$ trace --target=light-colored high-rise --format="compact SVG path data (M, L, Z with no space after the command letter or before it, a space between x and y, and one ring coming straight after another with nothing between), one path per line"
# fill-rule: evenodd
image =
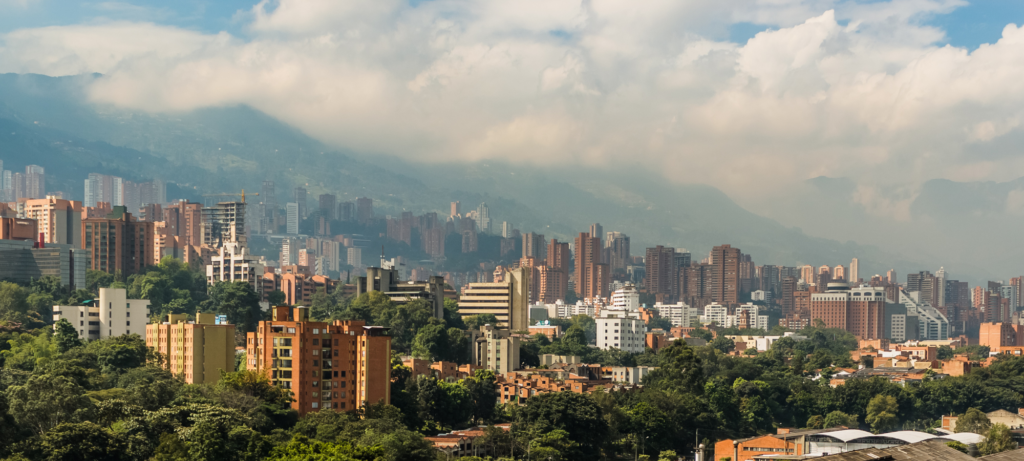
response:
M24 201L24 214L27 219L37 220L39 232L43 233L45 243L69 244L77 248L82 248L81 218L82 214L82 206L81 202L58 199L51 197L41 199L32 199Z
M484 314L493 314L497 319L497 327L517 331L527 331L529 326L528 313L530 277L531 271L527 268L520 268L507 271L504 282L494 283L471 283L466 286L459 302L459 313L464 319L472 316Z
M286 203L286 215L287 219L286 232L291 235L297 235L299 231L300 208L298 203L292 202Z
M856 284L860 281L859 270L859 262L858 258L852 258L851 262L849 267L847 280L852 284Z
M645 348L646 327L638 312L630 312L622 310L605 309L596 321L597 325L596 343L598 348L603 350L618 349L626 352L635 353L643 352Z

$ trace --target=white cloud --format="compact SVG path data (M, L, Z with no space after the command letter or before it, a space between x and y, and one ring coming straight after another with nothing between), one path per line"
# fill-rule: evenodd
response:
M964 2L957 0L901 0L867 3L838 0L651 1L640 4L624 0L496 2L437 0L412 5L401 0L282 0L273 4L264 0L246 12L248 37L201 33L147 23L123 22L18 30L0 38L0 71L64 74L104 72L90 92L94 101L153 111L182 110L214 105L249 104L331 144L425 160L516 158L539 163L636 164L658 167L669 177L715 185L747 203L766 199L764 180L780 186L818 175L845 176L881 184L970 175L982 179L1004 179L1024 166L1024 159L1004 155L998 166L963 152L1020 129L1024 82L1024 30L1008 24L1001 40L972 51L935 45L944 32L917 22L923 15L948 13ZM906 208L868 187L855 198L866 208L897 217ZM742 21L773 26L742 45L724 41L731 23Z

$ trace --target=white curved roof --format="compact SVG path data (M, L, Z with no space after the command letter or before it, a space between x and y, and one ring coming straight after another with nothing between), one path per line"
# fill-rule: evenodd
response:
M952 440L966 444L974 444L979 443L985 440L984 436L974 433L965 432L961 433L946 434L941 436L942 439L947 439Z
M834 438L844 442L848 442L855 439L863 437L871 437L875 435L865 431L854 429L848 429L821 433L814 435L822 436L826 436Z
M875 437L888 437L903 441L907 443L915 443L935 438L936 436L928 433L916 431L897 431L893 432L875 435Z

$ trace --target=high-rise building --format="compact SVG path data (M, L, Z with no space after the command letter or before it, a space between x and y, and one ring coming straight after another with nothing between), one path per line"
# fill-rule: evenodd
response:
M286 233L292 235L297 235L299 232L300 208L298 203L292 202L286 203Z
M336 196L332 194L323 194L319 196L319 207L321 215L326 217L331 220L336 219Z
M851 284L856 284L860 281L859 270L859 262L858 258L852 258L849 268L847 279Z
M296 187L294 190L294 202L298 204L299 212L299 218L304 219L308 216L307 207L307 190L303 187ZM334 210L332 206L332 217Z
M522 258L534 258L538 260L542 260L546 259L546 245L547 243L543 234L538 234L531 232L522 235L523 242L522 247Z
M45 179L44 168L38 165L28 165L25 169L25 192L24 196L31 199L41 199L45 197Z
M482 203L477 207L475 219L480 232L487 234L491 234L491 219L489 215L489 208L486 203Z
M103 202L111 204L111 206L124 206L124 180L119 177L112 176L95 173L90 173L85 181L85 199L83 202L85 207L97 207L99 202Z
M531 271L526 268L518 268L506 272L505 280L501 282L481 283L469 283L464 289L459 301L459 313L464 319L474 315L493 314L498 320L496 327L516 331L525 331L529 328L528 309L530 279Z
M887 273L886 278L889 284L897 284L898 282L898 277L896 272L894 269L890 269Z
M607 265L601 263L602 248L600 238L592 236L587 233L580 233L575 240L576 255L575 262L575 291L580 298L589 299L603 298L608 296L608 283L610 279L610 272Z
M146 345L163 356L162 366L173 374L182 377L186 384L214 384L219 380L221 372L234 372L235 362L235 325L228 324L225 317L207 313L197 313L194 321L188 321L186 314L169 314L166 322L147 324L145 330Z
M155 264L155 227L153 222L135 221L122 205L114 208L114 212L106 218L88 218L82 221L81 229L83 246L88 257L88 268L107 272L112 274L119 271L126 276L140 271Z
M801 267L800 278L803 281L808 284L812 284L816 279L815 274L814 267L809 265L805 265Z
M261 214L257 216L260 223L258 227L264 233L277 233L276 225L278 212L278 205L276 201L275 183L270 180L265 180L262 184L260 193L261 201Z
M608 259L608 263L612 272L621 271L625 271L630 262L630 237L620 232L607 232L606 246L609 255Z
M141 337L145 337L148 318L150 301L139 299L127 299L127 290L122 288L99 288L99 301L95 301L93 306L53 306L53 320L55 324L60 320L64 319L71 323L79 334L79 338L83 340L95 340L135 333Z
M797 278L790 276L782 277L780 300L782 314L783 318L788 318L795 313L795 304L794 293L796 292L797 282Z
M676 293L678 284L678 276L674 249L664 247L659 245L653 248L647 248L645 260L646 268L646 276L644 280L645 289L648 294L659 295L666 301Z
M338 210L337 219L341 221L352 221L355 217L355 203L348 201L338 204Z
M838 265L833 268L832 275L833 280L840 282L850 282L846 278L846 268L842 265Z
M923 271L918 273L912 273L907 275L906 291L911 292L920 292L920 302L934 306L939 307L939 282L934 275L927 271Z
M165 224L166 235L180 237L183 245L202 246L202 205L198 203L193 203L186 200L182 200L163 208L163 220Z
M313 411L332 409L339 411L356 410L368 404L390 403L391 359L391 339L387 334L387 328L365 325L364 321L311 322L308 317L308 308L272 307L272 320L259 322L256 332L246 333L247 368L265 373L274 385L291 390L294 397L292 406L301 416Z
M729 306L739 303L740 282L739 277L740 248L733 248L729 245L721 245L713 248L712 253L712 276L713 282L712 299L724 305Z
M69 244L77 248L82 248L81 218L82 214L82 206L81 202L46 197L42 199L32 199L24 201L24 218L37 220L39 232L43 233L45 243Z
M202 208L203 245L213 248L219 248L227 243L241 243L244 247L247 243L245 228L245 210L246 204L242 202L221 202L213 206Z
M461 217L460 202L458 201L455 201L451 202L450 218Z
M356 220L362 223L366 223L373 219L374 215L373 206L373 200L369 198L363 197L356 200Z
M346 260L348 265L357 268L361 267L363 265L362 261L361 248L351 247L346 249Z

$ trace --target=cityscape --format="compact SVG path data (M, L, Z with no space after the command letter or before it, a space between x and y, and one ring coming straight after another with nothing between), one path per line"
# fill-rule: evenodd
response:
M474 1L346 2L225 0L166 3L135 0L80 5L0 0L0 312L0 461L300 461L707 461L1024 460L1024 255L1014 243L1024 225L1024 161L1019 152L1024 7L971 0L774 0L770 2L559 2L506 4Z

